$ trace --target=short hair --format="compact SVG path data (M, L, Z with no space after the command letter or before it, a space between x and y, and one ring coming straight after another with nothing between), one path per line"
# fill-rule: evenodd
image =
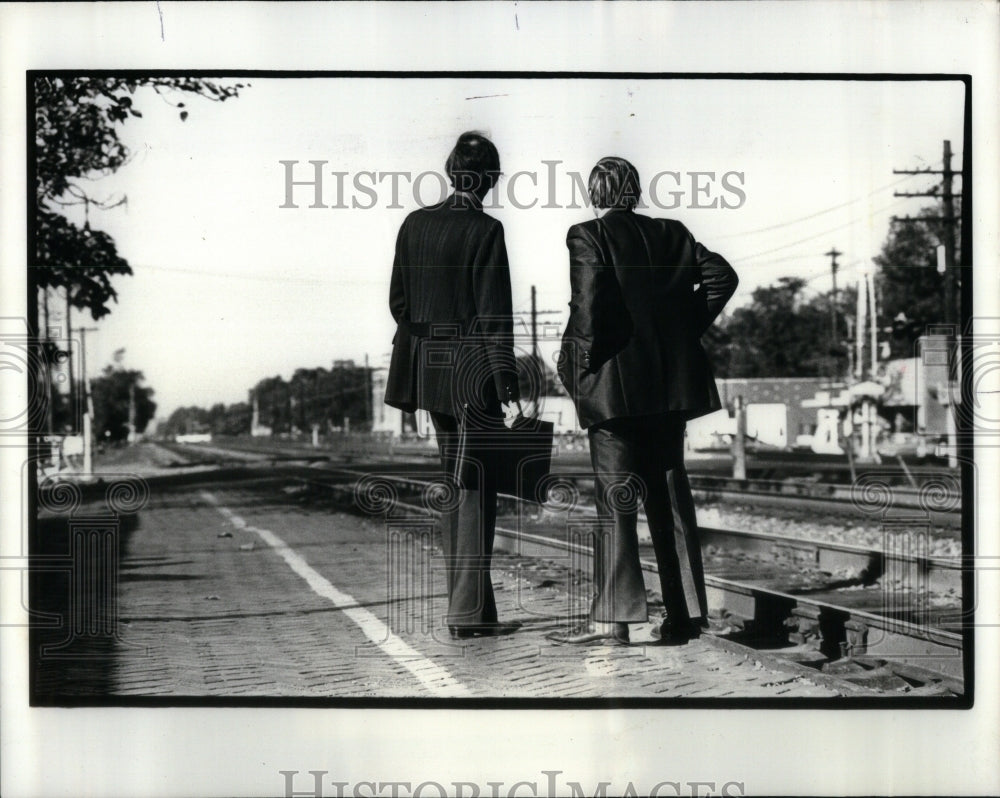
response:
M475 131L469 131L460 135L446 162L445 169L453 187L457 190L471 192L481 197L490 191L498 181L501 173L499 154L494 144L486 137Z
M641 193L638 171L629 161L619 157L610 156L600 159L591 172L588 183L588 191L593 207L600 208L632 210L638 203Z

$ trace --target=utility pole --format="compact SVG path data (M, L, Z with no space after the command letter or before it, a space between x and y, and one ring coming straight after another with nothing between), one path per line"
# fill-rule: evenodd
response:
M943 141L942 170L925 169L917 170L893 170L894 174L916 175L933 174L942 176L940 191L936 188L926 192L894 192L895 197L924 197L941 198L943 205L943 215L929 215L898 217L891 217L894 223L910 223L918 221L930 221L942 224L941 243L944 247L945 260L944 279L944 320L947 325L957 325L957 291L958 285L955 258L956 247L955 236L958 220L955 214L952 182L957 173L953 171L951 165L952 153L950 140Z
M859 273L857 287L857 303L855 333L855 344L856 354L854 362L855 367L854 376L856 380L860 381L864 379L864 342L865 328L867 324L867 301L868 297L867 286L867 274L866 269Z
M544 310L537 310L537 298L536 285L531 285L531 308L530 312L531 338L532 343L531 350L532 359L539 370L539 376L544 377L544 372L541 366L541 356L538 343L537 322L538 316L543 315L559 314L563 311L550 309ZM516 315L523 313L519 311Z
M135 384L133 381L129 387L129 398L128 421L129 432L128 433L128 443L133 444L136 439L136 415Z
M933 221L942 225L942 231L938 237L944 249L944 321L948 328L947 343L949 362L949 374L953 375L957 372L956 341L954 332L957 328L958 318L957 306L958 286L955 257L955 239L958 219L955 215L952 182L956 175L951 166L952 153L950 140L943 140L942 170L893 170L895 174L932 174L941 175L941 190L914 193L896 192L894 196L913 197L940 197L943 204L943 215L924 215L916 217L892 217L893 222ZM956 409L952 398L956 392L949 389L947 410L949 466L957 468L957 430Z
M871 362L870 373L872 381L876 379L878 372L878 346L877 335L878 325L877 321L878 317L878 311L877 300L875 290L875 280L874 273L869 273L867 284L869 299L870 321L870 352Z
M68 358L67 363L68 367L69 385L69 416L71 427L75 427L77 420L75 411L76 409L75 400L76 394L73 364L73 356L71 315L70 291L69 286L66 286L66 307L67 353Z
M746 439L746 407L743 395L735 396L735 434L732 441L733 473L734 479L745 480L747 476Z
M544 310L537 310L537 298L536 285L531 285L531 304L530 317L532 348L532 356L537 359L541 358L538 345L537 322L537 317L543 315L559 314L563 311L550 309ZM521 315L524 311L519 311L514 315Z
M838 340L836 303L837 297L837 274L838 268L837 257L844 254L832 247L831 250L824 254L831 258L832 292L831 315L832 338L835 344Z
M372 405L372 388L371 373L369 367L369 356L365 352L364 359L365 387L365 402L366 414L369 425L369 431L371 431L374 425Z
M532 357L537 361L539 357L537 335L537 318L536 295L536 285L531 285L531 326L532 348Z
M843 254L832 247L831 250L824 254L831 258L832 294L830 307L831 321L831 349L837 349L839 341L837 317L837 272L838 268L837 257ZM836 355L831 354L831 358L833 362L834 366L832 370L834 378L836 378Z
M43 367L45 382L45 394L48 398L47 409L47 429L50 439L54 434L54 406L57 392L52 383L51 362L47 359L52 353L50 334L49 311L49 299L48 288L46 285L43 289L44 339L46 350L46 356Z
M955 256L955 231L957 222L954 211L952 184L954 174L951 168L951 161L952 155L950 141L945 140L943 146L943 164L942 197L944 206L945 232L945 276L946 313L945 318L946 324L956 324L958 320L956 310L957 288Z
M846 318L847 329L846 346L848 361L847 367L848 383L854 371L854 349L853 345L854 325L852 318L848 315Z
M97 331L96 327L85 328L81 327L79 331L81 335L81 370L82 374L81 383L83 410L83 447L84 451L83 458L83 476L88 477L92 476L92 432L93 408L89 389L86 366L86 332Z

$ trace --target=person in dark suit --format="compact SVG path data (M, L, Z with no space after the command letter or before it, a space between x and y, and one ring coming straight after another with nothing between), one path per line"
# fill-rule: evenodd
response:
M641 192L636 168L621 157L600 159L589 177L588 191L598 218L569 228L568 237L571 288L570 315L563 338L558 372L577 408L579 423L588 430L599 523L594 543L594 595L588 623L579 629L550 635L556 642L628 644L630 623L648 622L646 594L638 551L637 504L644 504L657 561L666 615L659 630L663 643L681 643L698 634L708 618L694 505L683 461L685 421L720 408L721 404L708 359L699 340L737 288L737 274L723 258L707 249L678 221L653 218L634 212Z
M405 411L428 410L436 433L443 468L456 501L446 502L440 520L449 594L447 624L454 639L514 632L517 624L499 623L490 573L496 514L496 466L487 456L459 458L460 428L473 433L503 424L504 406L519 402L514 352L511 289L507 254L502 224L482 211L482 200L500 178L499 154L491 141L475 131L461 134L446 162L446 170L455 190L444 202L409 213L398 232L391 280L389 308L397 324L384 402Z

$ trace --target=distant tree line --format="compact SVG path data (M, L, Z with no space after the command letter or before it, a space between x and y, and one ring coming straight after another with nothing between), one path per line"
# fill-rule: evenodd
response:
M176 435L209 432L215 435L234 435L249 434L253 409L245 401L229 405L218 403L207 409L195 406L177 408L166 421L160 424L157 429L157 434L172 437Z
M207 409L194 406L177 408L159 428L160 433L169 436L188 433L207 432L222 435L246 434L250 432L254 405L256 401L259 425L270 428L272 434L309 433L315 424L324 433L343 426L346 417L351 430L367 430L371 428L371 369L349 361L335 361L332 368L297 369L288 381L277 375L260 380L249 392L248 401L229 405L217 404Z

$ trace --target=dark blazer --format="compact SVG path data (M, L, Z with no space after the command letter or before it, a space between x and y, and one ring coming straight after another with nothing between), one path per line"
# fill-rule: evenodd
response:
M580 425L585 428L608 419L678 411L690 419L722 407L709 363L700 339L737 288L737 274L723 258L700 245L679 221L652 218L629 211L609 211L604 217L570 227L566 241L570 252L571 310L561 349L559 375L576 404Z
M459 416L465 404L483 409L492 414L499 412L499 403L519 399L512 340L513 328L509 268L502 224L482 211L481 203L469 194L454 194L440 204L409 213L398 233L390 290L390 310L397 324L384 402L408 412L419 409Z

